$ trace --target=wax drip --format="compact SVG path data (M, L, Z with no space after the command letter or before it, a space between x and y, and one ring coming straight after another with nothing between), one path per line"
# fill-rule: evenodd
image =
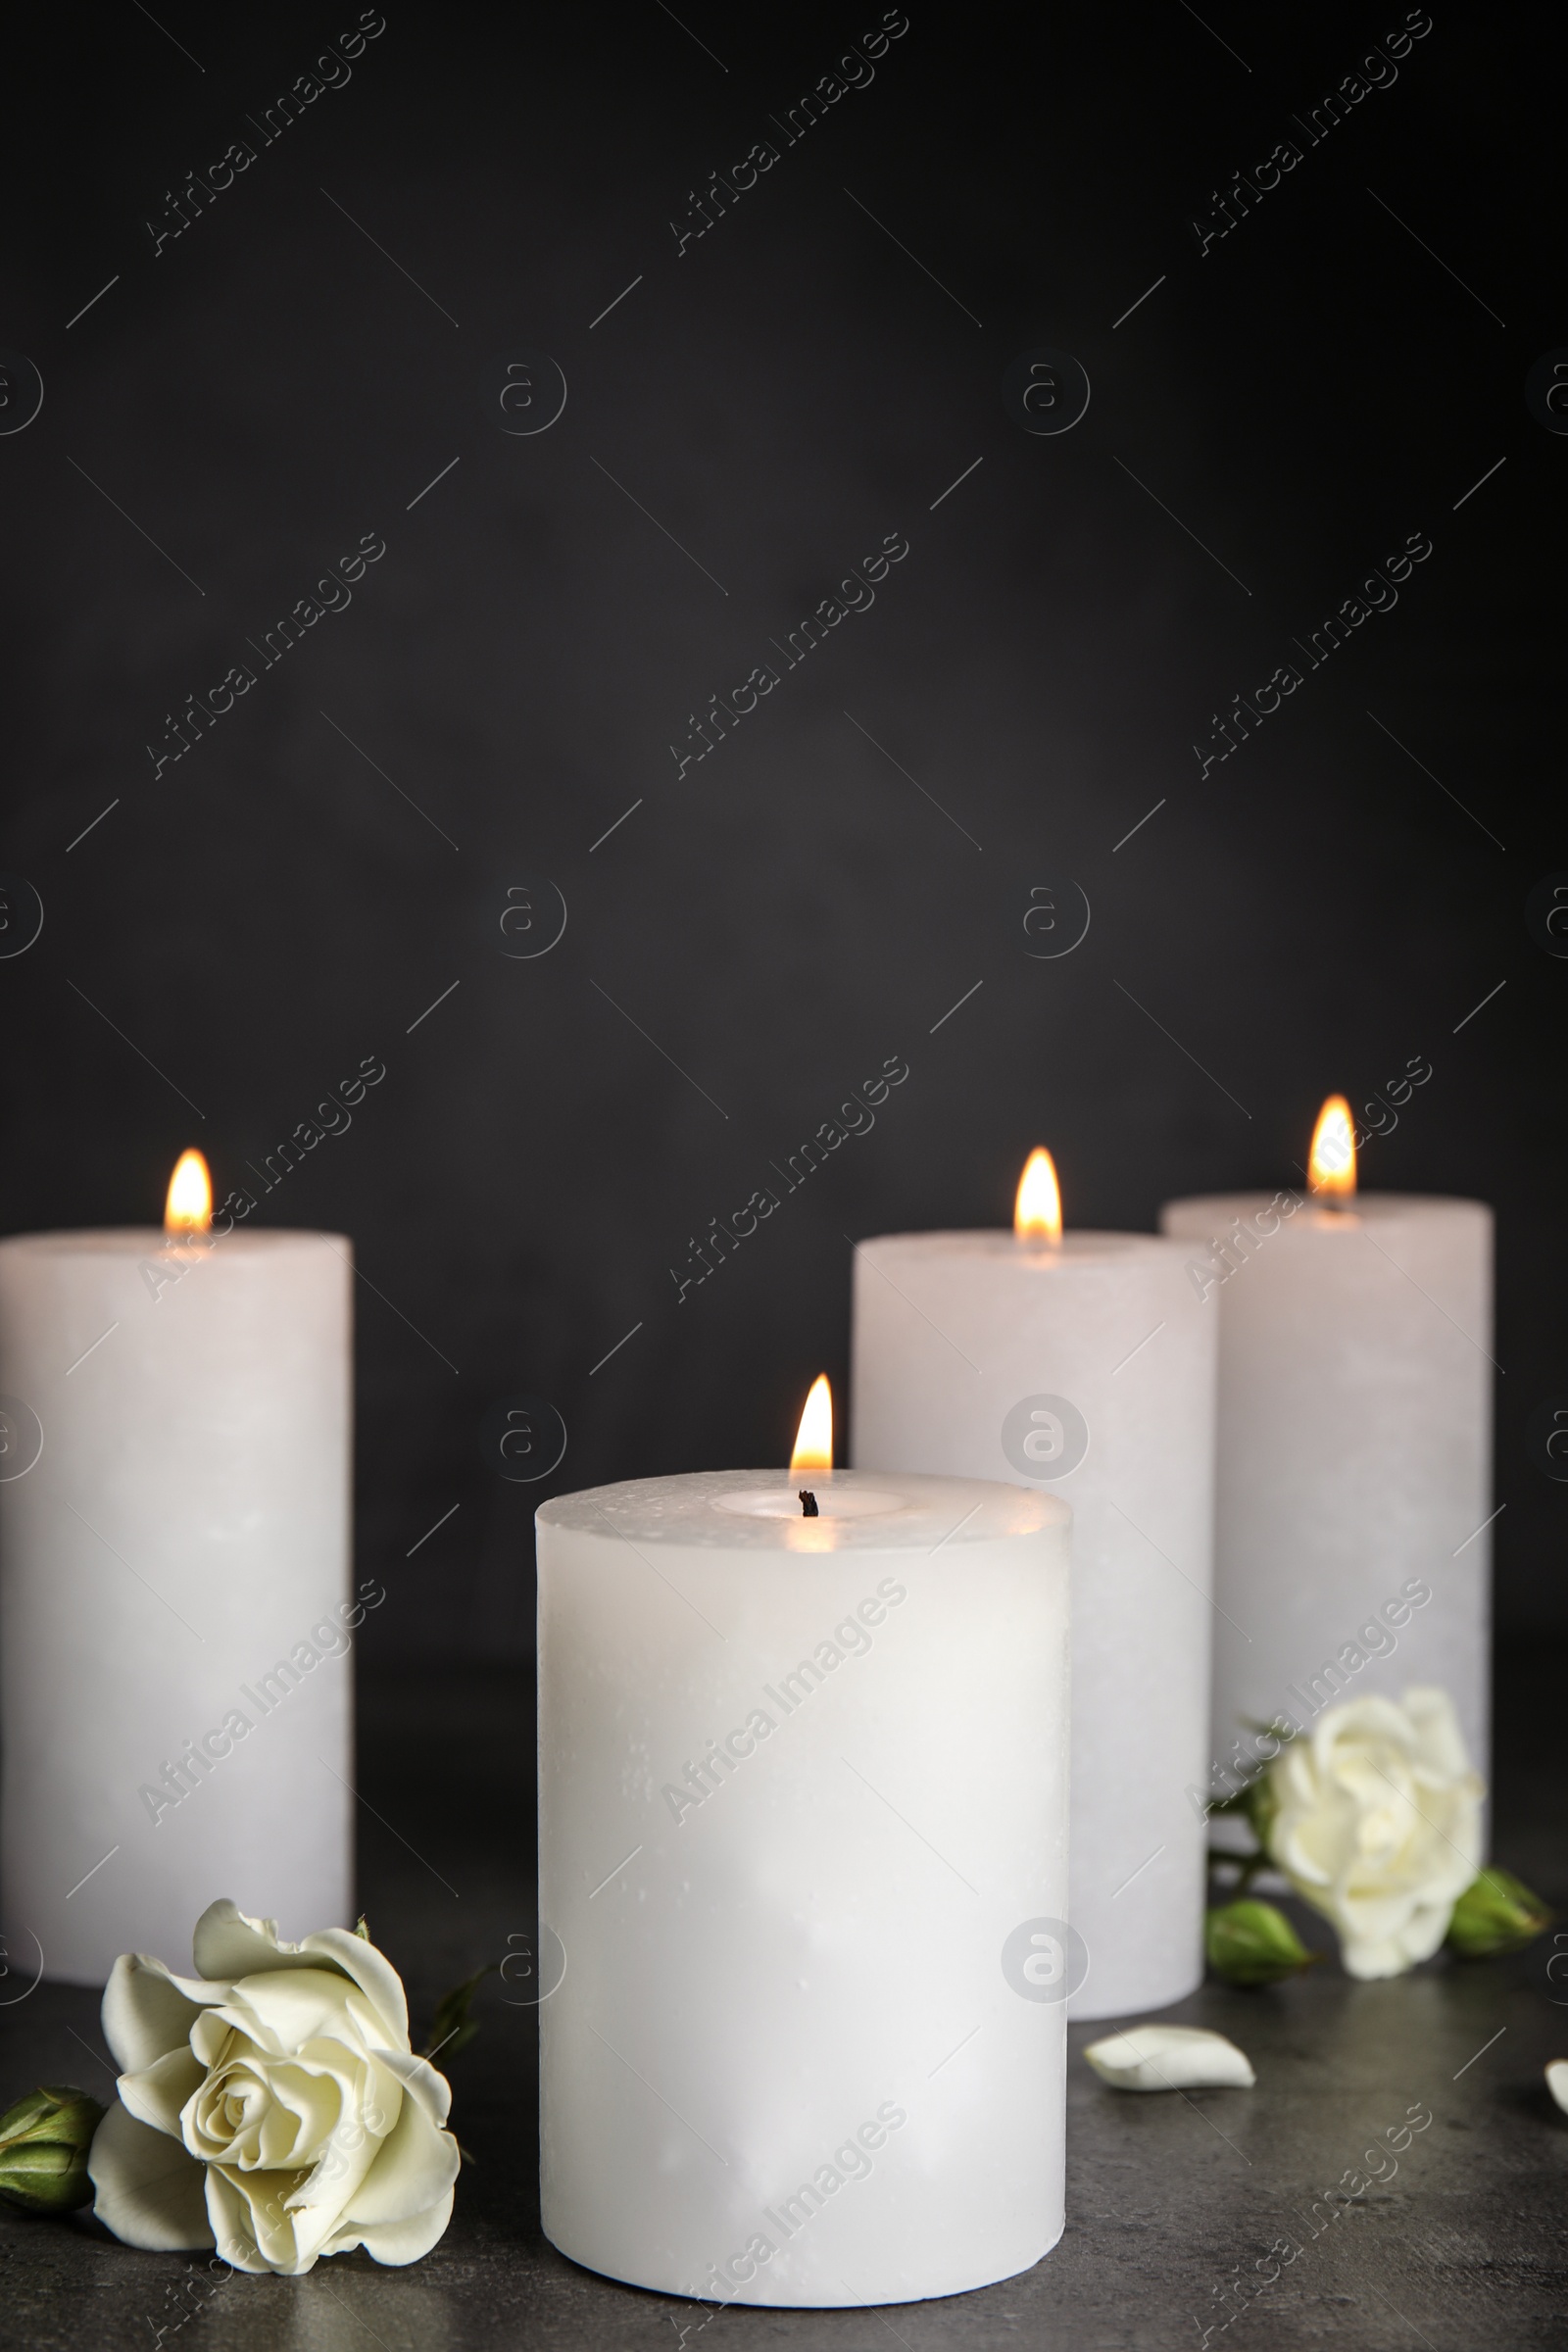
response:
M819 1516L818 1506L814 1494L808 1490L799 1490L799 1495L803 1516L808 1518Z

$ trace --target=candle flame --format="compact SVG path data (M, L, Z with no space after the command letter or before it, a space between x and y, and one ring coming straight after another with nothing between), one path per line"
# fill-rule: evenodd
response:
M806 1400L790 1464L791 1473L803 1470L831 1470L833 1466L833 1417L831 1389L826 1374L820 1374L813 1383Z
M1062 1218L1059 1187L1052 1153L1043 1148L1036 1148L1028 1157L1018 1185L1015 1201L1014 1230L1018 1238L1043 1239L1053 1244L1061 1242Z
M208 1167L202 1152L191 1148L181 1154L172 1175L166 1201L165 1230L169 1237L206 1235L211 1228L212 1189Z
M1309 1184L1314 1193L1326 1196L1331 1205L1341 1205L1355 1198L1356 1172L1353 1122L1346 1097L1336 1094L1325 1100L1314 1129L1309 1156Z

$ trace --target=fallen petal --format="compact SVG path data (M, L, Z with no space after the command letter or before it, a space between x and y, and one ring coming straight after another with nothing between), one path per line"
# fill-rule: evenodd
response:
M1558 2060L1548 2064L1544 2070L1547 2085L1555 2102L1564 2112L1568 2112L1568 2060Z
M1117 2089L1141 2091L1177 2090L1199 2087L1253 2087L1256 2076L1245 2054L1224 2036L1206 2030L1153 2024L1112 2034L1085 2048L1084 2055L1103 2081Z

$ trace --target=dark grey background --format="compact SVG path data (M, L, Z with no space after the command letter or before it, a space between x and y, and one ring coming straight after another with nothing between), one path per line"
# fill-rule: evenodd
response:
M1530 888L1568 859L1549 693L1568 448L1526 412L1530 365L1564 341L1553 17L1454 10L1254 212L1201 257L1189 227L1406 13L1161 8L1041 14L915 7L874 75L788 149L772 124L882 11L532 10L513 16L393 4L354 69L156 258L146 224L357 17L354 8L41 17L6 74L10 255L0 339L42 370L42 414L0 447L11 717L0 866L32 881L47 910L37 946L0 968L6 1049L3 1229L155 1220L177 1150L199 1142L226 1190L370 1054L388 1076L260 1207L263 1220L343 1228L359 1246L361 1562L390 1584L375 1641L407 1652L521 1653L531 1637L530 1511L550 1491L650 1472L782 1459L813 1372L845 1375L850 1234L1005 1220L1024 1152L1052 1144L1074 1223L1148 1228L1173 1193L1293 1180L1324 1092L1366 1093L1423 1054L1435 1076L1363 1163L1367 1185L1478 1194L1497 1205L1499 1599L1516 1625L1561 1624L1565 1492L1529 1461L1525 1423L1568 1379L1562 1345L1562 963L1526 933ZM911 1068L876 1119L682 1304L668 1270L891 1054ZM1415 531L1433 556L1237 756L1200 777L1194 743ZM368 531L388 548L354 592L159 781L145 747ZM711 757L677 780L669 745L893 531L910 554ZM545 1486L506 1486L479 1456L484 1412L514 1390L554 1400L569 1446ZM1088 415L1061 437L1026 435L1003 408L1004 370L1036 344L1075 354L1093 383ZM509 438L481 405L487 361L551 353L569 396L548 432ZM560 946L531 963L498 953L508 887L550 876L570 909ZM1089 937L1057 962L1024 953L1030 891L1073 878L1092 902ZM680 256L692 190L771 136L780 162Z

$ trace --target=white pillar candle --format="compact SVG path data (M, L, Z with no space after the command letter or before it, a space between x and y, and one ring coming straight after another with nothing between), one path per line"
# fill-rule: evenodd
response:
M12 1966L77 1983L102 1983L120 1951L176 1948L204 1907L224 1892L296 1934L352 1920L352 1635L366 1601L349 1601L350 1250L339 1236L270 1230L172 1245L156 1230L39 1234L0 1243L0 1914Z
M1072 1232L1059 1242L985 1231L883 1237L856 1250L851 1457L863 1472L914 1468L1038 1484L1072 1504L1072 1755L1070 1921L1088 1947L1089 1976L1070 2000L1071 2017L1097 2018L1160 2008L1188 1994L1201 1979L1205 1831L1184 1791L1207 1761L1215 1334L1185 1277L1180 1248L1151 1236Z
M1486 1772L1488 1748L1492 1328L1492 1211L1463 1200L1370 1194L1336 1208L1298 1193L1210 1196L1168 1203L1161 1223L1183 1246L1191 1294L1219 1327L1220 1381L1216 1543L1216 1638L1213 1742L1202 1787L1219 1798L1259 1753L1249 1727L1285 1717L1303 1730L1333 1700L1437 1683L1450 1692L1474 1762Z
M615 1486L552 1500L538 1512L540 1943L564 1957L558 1988L541 1983L542 2204L546 2235L573 2261L664 2292L777 2306L855 2305L952 2294L1018 2273L1049 2251L1062 2228L1068 1510L1054 1499L956 1481L810 1471L707 1474ZM814 1493L821 1515L803 1519L798 1488Z

